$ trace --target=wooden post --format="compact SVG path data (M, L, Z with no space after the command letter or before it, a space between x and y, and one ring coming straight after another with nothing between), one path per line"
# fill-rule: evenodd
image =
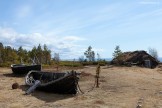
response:
M96 88L99 88L99 79L100 69L100 65L98 64L96 71L96 81L97 85L96 83Z

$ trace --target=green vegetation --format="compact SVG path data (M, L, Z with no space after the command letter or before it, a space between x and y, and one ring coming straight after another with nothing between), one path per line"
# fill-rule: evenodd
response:
M82 63L75 61L60 61L60 64L58 65L62 66L73 67L82 67L83 66Z
M99 61L87 62L88 61L80 63L84 66L91 65L98 65L99 64L101 66L106 66L104 65L108 64L108 62L104 60L100 60L102 61Z
M120 46L116 46L113 54L113 58L120 58L120 57L122 53L121 49L120 51Z
M31 51L27 51L27 50L22 48L22 46L19 47L17 51L16 49L9 47L11 46L3 46L2 42L1 44L0 42L0 66L10 66L12 64L18 64L23 63L30 64L33 62L31 61L36 61L37 64L42 64L49 65L51 61L51 52L47 47L46 45L43 46L43 50L40 44L36 47L34 46Z
M29 51L25 49L21 46L17 49L15 49L9 46L3 46L2 42L1 44L0 42L0 67L8 67L12 64L18 64L22 63L27 64L35 63L38 64L42 64L43 67L56 67L60 66L60 67L64 66L69 67L81 67L87 65L96 65L100 64L102 66L106 65L107 63L106 61L101 59L99 54L97 52L97 60L95 60L95 53L96 52L92 51L92 47L90 45L88 48L84 53L84 54L86 57L86 59L84 59L84 56L81 56L79 59L79 61L61 61L60 58L59 53L54 53L54 58L51 57L51 50L48 49L47 45L44 44L43 47L39 44L38 46L35 46L30 50Z
M88 48L84 53L84 54L89 61L89 62L94 61L95 61L95 53L96 52L92 51L92 47L90 45Z
M115 48L113 55L113 59L117 59L116 60L118 64L116 65L120 65L124 62L122 60L123 58L121 49L120 51L120 46L117 45Z

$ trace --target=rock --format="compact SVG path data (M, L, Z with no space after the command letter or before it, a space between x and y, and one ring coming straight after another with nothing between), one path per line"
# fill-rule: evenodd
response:
M18 89L19 88L19 84L17 83L13 83L12 85L12 89Z

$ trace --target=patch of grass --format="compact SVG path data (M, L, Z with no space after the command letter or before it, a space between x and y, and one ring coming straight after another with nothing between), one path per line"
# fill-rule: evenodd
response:
M99 63L100 66L104 66L108 64L106 61L95 61L93 62L82 62L83 67L84 66L91 65L98 65Z
M83 65L82 64L78 62L68 61L62 61L58 64L61 66L74 67L82 67Z

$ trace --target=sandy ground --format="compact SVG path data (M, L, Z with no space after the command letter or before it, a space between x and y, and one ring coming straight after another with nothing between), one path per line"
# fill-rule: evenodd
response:
M94 84L94 78L96 67L86 67L83 69L76 70L81 71L87 73L87 75L81 77L79 83L80 87L85 94L78 93L77 95L65 95L45 93L40 91L35 91L30 95L24 95L26 89L29 89L25 86L24 77L17 77L12 75L11 69L5 68L0 68L0 108L38 108L136 108L137 104L142 105L142 108L162 108L162 69L158 68L154 69L149 69L137 67L112 67L108 66L104 67L101 67L100 82L100 88L95 88L90 92ZM21 89L16 89L12 90L11 85L15 82L19 83Z

